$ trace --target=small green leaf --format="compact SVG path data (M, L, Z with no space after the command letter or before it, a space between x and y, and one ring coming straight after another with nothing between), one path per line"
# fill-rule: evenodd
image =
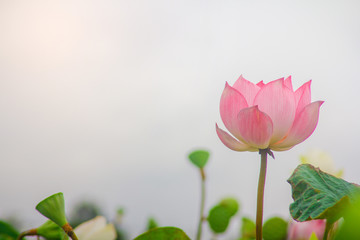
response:
M211 229L212 229L213 232L217 233L221 233L225 232L229 224L231 218L231 214L227 207L225 207L221 205L215 205L210 211L207 219Z
M150 217L149 219L148 217L147 230L150 230L158 227L159 226L157 222L154 218Z
M160 228L156 228L142 234L134 239L135 240L190 240L190 239L181 229L174 227L162 227Z
M43 215L51 220L57 224L61 227L65 225L67 222L65 215L65 206L63 194L62 192L55 194L41 201L36 207L37 210Z
M18 237L19 233L12 225L4 221L1 221L0 219L0 233L3 238L8 237L12 239L16 239Z
M210 154L208 151L202 150L198 150L190 153L188 157L192 163L198 167L199 168L204 168L209 158Z
M227 208L229 211L230 216L234 216L237 212L239 208L239 204L236 199L232 198L226 198L222 200L220 200L222 201L218 204L221 205Z
M38 235L43 237L48 240L63 240L68 239L68 237L62 228L52 221L50 220L49 220L46 222L38 228L37 229L37 233Z
M239 205L237 201L233 198L226 198L221 200L219 204L215 205L209 212L208 218L207 218L209 225L213 232L217 233L221 233L225 232L228 226L231 219L237 212L239 208Z
M264 240L285 240L287 236L287 225L288 225L287 221L286 221L279 217L274 217L269 219L264 223L263 228L263 236Z
M249 218L244 217L242 218L241 235L242 239L255 239L256 237L256 226L254 222Z
M288 180L292 187L292 196L294 201L290 206L290 212L292 217L299 222L315 219L326 219L330 221L335 221L343 215L343 211L360 191L359 187L321 171L320 169L316 168L309 164L302 164L297 167L292 175Z

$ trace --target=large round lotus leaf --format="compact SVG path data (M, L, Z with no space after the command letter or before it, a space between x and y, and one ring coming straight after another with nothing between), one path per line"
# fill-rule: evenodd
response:
M287 225L288 225L287 221L286 221L279 217L274 217L269 219L264 223L263 228L263 236L264 240L285 240L287 236Z
M315 219L326 219L331 221L335 221L344 215L344 209L352 203L360 192L360 189L357 185L349 183L344 180L333 176L322 171L318 168L316 168L309 164L302 164L295 169L292 175L288 180L292 188L292 196L294 201L290 206L290 212L292 217L299 222Z
M51 220L57 224L61 227L65 225L67 222L65 215L65 205L64 200L63 193L59 192L61 193L54 194L40 202L36 207L37 210L43 215Z
M181 229L173 227L162 227L160 228L155 228L144 233L134 239L135 240L190 240L190 239Z
M198 150L190 153L188 157L189 157L190 161L199 168L203 168L206 164L210 155L208 151L202 150Z

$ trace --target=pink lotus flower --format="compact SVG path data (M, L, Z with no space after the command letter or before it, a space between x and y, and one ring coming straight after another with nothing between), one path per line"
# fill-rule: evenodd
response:
M277 151L282 151L287 150L302 142L310 136L317 126L319 115L319 109L323 101L311 102L310 80L294 91L292 87L291 76L285 79L283 78L264 84L262 81L256 84L251 83L241 76L232 87L226 83L220 102L220 114L224 124L227 129L234 137L221 129L216 124L216 131L221 141L229 148L236 151L257 151L260 149L269 149Z
M326 225L326 221L322 219L318 220L314 220L303 222L297 222L293 221L290 225L288 232L288 240L308 240L313 232L314 233L315 233L318 239L323 239L323 237Z

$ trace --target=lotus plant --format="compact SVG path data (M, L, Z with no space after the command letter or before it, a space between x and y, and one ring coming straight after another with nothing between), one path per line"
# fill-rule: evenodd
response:
M317 219L319 220L314 220L302 222L292 221L290 224L288 232L288 240L306 240L310 238L312 234L315 234L318 239L323 239L324 233L326 226L326 220L322 219ZM335 176L336 177L341 178L343 174L343 170L336 170L333 159L331 157L327 152L317 149L313 149L304 154L300 156L300 162L303 164L310 164L318 168L323 171Z
M258 189L256 225L256 240L262 240L262 235L263 201L265 180L266 176L267 154L273 156L272 150L277 151L283 151L288 150L307 139L314 131L318 122L320 106L324 103L321 101L311 102L311 81L308 81L295 91L293 90L291 77L277 79L266 84L262 81L256 84L251 83L241 75L232 87L226 82L220 101L220 112L221 118L226 128L230 133L220 129L216 123L216 130L219 137L223 144L229 148L236 151L246 151L259 152L261 156L261 162Z

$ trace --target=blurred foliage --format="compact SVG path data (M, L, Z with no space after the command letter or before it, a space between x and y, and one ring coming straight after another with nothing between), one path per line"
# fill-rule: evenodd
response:
M181 229L173 227L162 227L160 228L156 228L148 231L135 238L134 240L190 240L190 239Z
M16 230L14 226L13 226L9 223L5 221L0 220L0 240L10 240L15 239L19 236L19 232Z
M255 222L250 219L251 218L243 217L242 219L241 232L241 236L239 240L252 240L256 238L256 227Z
M71 216L70 221L69 221L71 226L75 228L77 226L84 222L89 220L95 218L96 216L103 215L101 211L99 206L95 203L86 201L84 201L75 205L75 206L70 216Z
M121 207L122 208L118 208L116 212L116 221L120 223L122 222L122 219L125 213L125 209Z
M117 240L125 240L127 239L127 235L125 230L124 230L122 226L124 214L125 214L125 209L121 207L122 208L118 208L116 212L115 224L114 225L116 229L117 233Z
M346 209L344 216L344 220L338 230L335 234L335 240L341 240L350 239L348 240L356 239L360 239L360 197L358 196L357 195L357 200L350 206Z
M231 219L237 212L239 208L239 204L238 203L235 199L231 198L226 198L222 200L210 210L208 216L207 220L209 224L211 230L216 234L225 232L228 226Z
M267 220L266 220L263 226L263 239L266 240L285 240L287 236L287 230L288 222L283 219L279 217L274 217ZM239 239L237 240L254 240L256 237L256 226L254 221L249 218L245 217L242 218L241 231L241 235Z
M0 234L0 240L14 240L17 238L13 238L9 236L4 234Z
M201 169L205 167L205 166L208 161L210 154L208 151L204 150L198 150L191 152L188 156L188 157L192 163L196 166Z
M225 198L221 200L219 204L227 209L228 209L229 213L231 217L235 215L239 209L239 204L237 200L233 198Z
M147 230L147 231L158 227L159 225L156 220L152 217L150 217L149 219L148 217Z
M275 217L268 219L263 225L263 239L266 240L286 240L287 236L287 232L288 222L283 219L279 217Z
M124 240L128 239L126 233L122 228L116 227L116 230L117 236L116 240Z

